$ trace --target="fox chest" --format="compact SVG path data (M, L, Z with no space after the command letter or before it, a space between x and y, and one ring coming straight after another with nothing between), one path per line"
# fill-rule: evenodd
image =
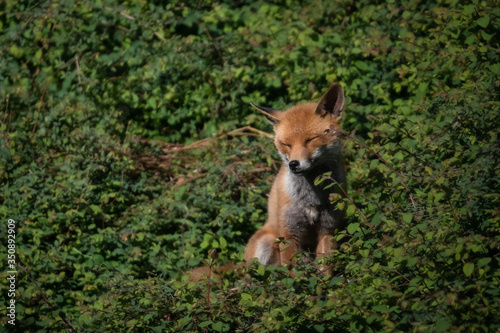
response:
M319 233L328 234L333 234L336 223L336 215L332 206L329 201L329 194L301 177L296 177L293 183L287 185L287 194L290 199L286 207L283 212L284 216L285 225L291 234L300 235L300 236Z
M303 233L303 230L319 230L323 229L326 230L331 229L334 225L334 220L335 220L333 212L327 204L316 202L297 200L292 200L284 211L284 218L286 227L290 231L296 231L296 233Z

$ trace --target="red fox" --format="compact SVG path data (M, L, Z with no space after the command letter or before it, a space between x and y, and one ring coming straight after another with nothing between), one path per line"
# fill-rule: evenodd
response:
M275 136L274 140L283 164L272 187L268 202L268 219L264 226L251 237L245 249L244 259L248 263L255 257L263 265L285 265L300 250L315 256L319 256L330 253L335 246L334 237L335 231L346 227L341 212L330 203L329 192L313 184L316 178L326 172L331 172L331 176L339 183L345 183L345 173L341 155L341 144L339 134L339 122L344 104L344 95L340 84L333 84L323 96L318 104L310 103L295 106L284 112L251 104L266 116L274 127ZM283 240L280 245L277 239Z
M334 208L329 199L330 192L314 185L315 178L327 172L331 172L331 176L339 183L345 183L345 173L341 155L341 147L339 122L344 104L344 95L340 84L333 84L317 104L309 103L295 106L284 112L274 109L252 105L266 116L274 127L275 136L274 140L283 164L271 189L268 202L268 219L264 226L251 237L245 249L244 258L247 264L255 257L263 265L286 265L299 250L316 257L330 253L336 246L334 239L335 231L345 228L342 212ZM203 276L211 276L212 270L204 267L191 271L190 280L197 280ZM232 265L227 265L214 270L215 275L237 268Z

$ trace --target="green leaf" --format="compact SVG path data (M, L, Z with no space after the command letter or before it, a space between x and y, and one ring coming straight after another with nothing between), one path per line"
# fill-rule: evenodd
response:
M490 39L495 35L493 34L489 34L487 33L483 30L481 30L481 34L482 38L486 41L490 41ZM484 49L485 49L484 52L488 51L487 50L486 46Z
M284 278L282 281L282 282L285 287L285 288L289 289L293 286L294 280L291 278Z
M484 16L476 20L476 23L480 26L484 28L485 28L489 25L490 21L490 19L489 15L484 15Z
M405 221L407 223L411 223L413 218L413 214L411 213L405 213L403 216L403 221Z
M435 325L436 332L444 332L448 330L450 328L452 323L450 319L446 318L440 318L436 323L436 327Z
M434 204L438 204L446 195L446 193L444 192L439 192L435 194L434 200Z
M347 229L348 233L353 234L359 229L360 223L352 223L348 225Z
M475 5L472 4L468 5L464 6L464 7L462 11L463 14L466 15L470 15L474 12L475 8Z
M354 215L354 214L356 211L355 206L353 205L348 205L346 211L346 216L350 216Z
M496 64L491 65L488 67L494 74L499 75L500 75L500 63L496 63Z
M394 249L394 254L393 252L394 258L401 258L405 253L405 251L403 247L398 247Z
M156 109L157 105L157 99L154 97L150 97L147 101L147 105L152 109Z
M474 263L466 263L463 267L463 271L464 273L467 277L471 276L474 270Z
M345 278L342 276L335 276L337 277L333 277L330 281L329 286L331 287L339 284L344 281Z
M199 324L198 327L203 328L204 328L209 325L213 323L211 320L207 320L209 321L204 321Z
M104 263L104 257L102 255L98 254L94 254L92 257L93 261L95 265L100 265Z
M227 326L228 325L223 322L217 322L212 324L212 328L216 331L221 332L226 331Z
M257 273L262 276L264 276L266 274L266 270L264 265L259 265L257 269Z
M375 311L380 312L384 312L388 310L387 306L383 305L376 305L372 307L372 310Z
M91 210L95 213L93 214L98 214L102 212L101 208L99 206L95 205L90 205Z
M321 184L327 179L331 176L332 172L327 172L317 177L316 178L314 181L314 185L317 186Z
M227 242L225 238L221 236L219 239L219 244L221 249L223 249L227 248L228 243Z
M325 325L321 325L317 324L318 325L314 325L314 329L318 332L323 333L321 332L325 332L326 328L325 330Z
M491 261L493 259L488 257L486 258L482 258L478 260L478 268L481 268L488 265Z

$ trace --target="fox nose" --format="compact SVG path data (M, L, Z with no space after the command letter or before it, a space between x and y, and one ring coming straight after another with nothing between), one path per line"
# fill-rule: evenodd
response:
M297 160L293 160L289 162L289 166L290 170L294 172L295 170L296 172L300 165L300 162Z

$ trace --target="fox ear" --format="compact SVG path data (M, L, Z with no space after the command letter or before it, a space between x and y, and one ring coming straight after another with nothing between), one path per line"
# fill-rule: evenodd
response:
M279 115L283 112L281 111L276 109L258 106L252 103L250 103L250 105L264 114L273 126L277 125L279 122Z
M342 87L339 83L333 83L328 90L323 96L318 104L315 112L323 117L329 114L337 118L341 116L341 113L344 106L344 96L343 92Z

